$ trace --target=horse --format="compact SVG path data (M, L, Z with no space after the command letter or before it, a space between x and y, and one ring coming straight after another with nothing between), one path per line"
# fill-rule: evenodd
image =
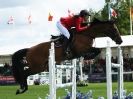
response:
M13 75L16 81L20 86L20 87L21 88L17 89L16 94L21 94L28 90L27 79L28 76L48 70L48 66L49 50L51 46L51 42L53 41L49 41L47 42L43 42L37 45L27 48L21 49L15 52L12 56L12 67ZM87 57L94 58L102 51L98 48L92 47L94 39L97 37L110 37L116 44L120 44L122 43L122 39L120 35L120 33L115 23L115 21L101 21L97 19L94 19L91 23L89 27L85 30L80 32L74 31L75 32L74 39L72 43L72 51L73 55L71 58L71 59L76 58L83 56L83 57L87 55ZM62 46L58 47L55 46L55 60L57 64L61 63L62 61L67 60L67 57L63 55L64 51ZM93 53L92 55L90 54Z

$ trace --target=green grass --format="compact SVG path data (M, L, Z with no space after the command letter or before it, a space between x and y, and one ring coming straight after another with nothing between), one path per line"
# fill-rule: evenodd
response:
M15 95L15 93L16 89L20 86L0 86L0 99L38 99L38 95L39 96L43 99L46 99L44 98L49 91L49 86L45 85L40 85L42 86L37 85L35 86L34 84L33 86L29 86L29 90L25 93L20 95ZM106 99L106 83L89 83L89 85L84 87L77 87L77 90L79 90L84 93L86 93L90 90L94 91L93 92L93 98L96 99L99 97L97 96L104 96ZM124 88L127 89L128 94L129 92L133 92L133 82L125 82L124 84ZM64 89L65 88L61 88L57 90L57 97L61 96L62 97L66 95L66 93ZM113 83L113 90L116 90L117 86L117 83ZM70 89L70 87L67 88Z

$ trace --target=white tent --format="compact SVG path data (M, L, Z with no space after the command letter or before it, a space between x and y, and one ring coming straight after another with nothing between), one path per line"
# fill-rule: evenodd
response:
M119 45L115 44L115 42L108 37L102 37L100 38L96 38L93 45L95 47L101 48L105 48L107 45L107 41L110 41L110 46L112 47L116 47ZM124 42L120 45L122 46L133 46L133 35L128 35L124 36L121 36L123 41Z
M21 45L22 44L18 45L14 45L1 47L0 51L0 55L3 55L12 54L16 51L20 49L30 47L35 45L39 43L37 42L29 42L29 43ZM116 45L114 41L113 41L108 37L102 37L100 38L96 38L94 41L94 42L93 46L96 47L101 48L105 48L107 44L107 40L111 41L110 42L111 47L116 47L119 45ZM133 35L128 35L126 36L122 36L123 44L122 42L121 46L133 46ZM49 40L44 40L47 41Z

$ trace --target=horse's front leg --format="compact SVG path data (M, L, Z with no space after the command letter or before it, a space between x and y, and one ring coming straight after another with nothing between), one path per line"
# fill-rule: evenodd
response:
M93 59L102 52L101 51L101 50L102 49L93 47L89 49L87 53L87 54L84 55L84 58L90 60L88 59Z

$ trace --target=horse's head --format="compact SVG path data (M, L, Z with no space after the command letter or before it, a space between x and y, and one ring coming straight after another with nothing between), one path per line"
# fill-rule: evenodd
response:
M115 21L101 21L95 18L94 17L93 23L92 21L91 26L93 31L92 32L96 33L95 37L96 36L102 37L102 34L104 36L108 36L109 37L117 43L115 44L121 44L122 43L122 39L121 38L120 33L116 25L115 26Z
M117 43L115 44L121 44L122 43L122 39L120 35L120 33L114 21L109 21L109 25L106 27L108 27L106 33L105 34L109 37Z

